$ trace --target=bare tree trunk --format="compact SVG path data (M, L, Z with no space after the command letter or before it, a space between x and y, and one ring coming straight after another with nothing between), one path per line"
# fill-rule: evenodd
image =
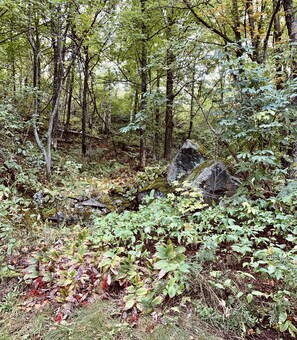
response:
M297 21L296 14L293 2L293 0L283 0L283 5L285 12L286 25L287 27L289 38L291 43L296 43L297 41ZM292 77L294 80L297 76L297 62L296 57L294 54L291 67L291 71Z
M104 89L104 94L103 117L102 132L104 135L108 135L110 133L111 125L112 102L112 94L111 79L108 79L107 84L105 84Z
M236 52L238 57L240 57L242 54L242 43L241 39L240 20L240 16L239 11L238 4L237 0L232 0L232 4L233 20L233 25L232 29L233 29L236 41L238 45L238 49Z
M85 158L87 150L86 131L86 125L88 113L88 90L89 70L89 54L88 47L84 47L84 81L83 85L82 102L82 121L81 119L82 127L82 138L81 142L82 148L82 157Z
M72 101L74 82L74 66L73 64L71 72L69 76L69 85L68 89L67 108L67 112L65 125L66 139L67 137L67 133L69 129L70 125L71 113L72 105Z
M155 118L154 137L154 156L156 160L159 160L160 158L160 105L158 102L155 106ZM160 81L161 77L159 71L157 74L157 83L156 81L157 92L158 96L160 93Z
M166 64L167 68L166 73L166 101L165 124L165 129L164 152L164 158L168 160L171 156L173 139L173 130L174 126L173 117L173 105L174 97L173 88L174 82L173 65L175 61L175 57L171 47L170 46L167 48L166 59ZM173 18L173 9L171 9L171 13L169 14L167 19L168 21L167 26L168 24L167 33L167 40L169 41L171 37L172 33L172 27L174 23Z
M136 113L138 112L139 108L139 92L138 85L135 86L135 91L133 95L132 105L131 107L130 122L134 122L135 120Z
M46 175L49 180L51 173L50 165L48 160L47 151L40 138L38 130L38 122L40 101L38 92L40 88L41 69L40 62L40 44L39 31L38 29L39 23L35 21L33 25L32 21L32 16L31 18L32 12L29 13L30 23L29 21L30 28L28 32L28 40L31 46L33 54L33 77L34 99L34 106L33 110L32 123L34 136L36 143L40 150L43 156L46 163ZM34 36L32 35L34 31Z
M51 35L53 51L53 62L54 66L53 81L52 109L53 112L56 104L60 97L60 84L62 80L63 76L63 67L62 44L62 34L61 9L61 5L56 5L56 7L51 9L55 12L51 19ZM54 148L57 148L57 141L58 137L57 132L58 132L59 110L59 104L56 113L54 119L52 139Z
M294 7L293 0L283 0L283 5L285 12L285 14L286 24L289 36L291 42L296 42L297 40L297 25L296 12Z
M196 68L196 64L194 61L192 76L191 90L190 109L190 119L189 123L188 134L187 138L190 139L192 134L193 128L194 119L195 115L194 106L195 108L194 94L195 96L195 77L196 73L195 66Z
M276 15L274 19L274 43L276 55L275 59L276 77L276 88L279 90L283 88L282 83L283 83L282 74L282 64L280 54L280 49L279 45L281 40L282 32L281 26L280 19L279 15ZM273 0L273 4L274 10L276 9L279 3L279 1L277 0Z
M147 92L147 41L146 43L147 29L143 19L141 29L143 36L141 43L141 53L140 62L141 72L140 70L141 76L141 88L140 111L142 116L143 116L139 134L140 141L139 152L139 166L143 169L146 165L146 132L147 98L146 99ZM145 12L145 8L146 0L140 0L141 6L141 10L143 16Z
M297 42L297 21L296 14L293 2L293 0L283 0L283 5L285 13L286 25L289 37L290 43L293 43L291 49L292 47L292 52L291 71L291 78L296 80L297 76L297 71L296 48L293 44ZM291 165L289 169L289 178L296 178L297 174L296 164L297 160L297 139L295 142L291 144L290 149L289 147L288 153L292 160ZM292 101L293 106L297 105L297 96Z

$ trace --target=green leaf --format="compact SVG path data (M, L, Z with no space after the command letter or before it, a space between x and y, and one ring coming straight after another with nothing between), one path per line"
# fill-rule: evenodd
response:
M39 276L39 272L35 271L37 272L32 272L27 274L24 276L24 280L33 279L38 278Z
M284 311L280 313L279 316L279 323L284 323L287 319L287 313Z
M244 293L242 292L238 292L236 296L237 296L238 299L244 295Z
M254 298L255 297L251 294L248 294L246 298L248 303L252 303L251 302Z
M279 328L281 332L285 332L288 328L289 327L289 323L290 321L288 320L286 321L285 322L280 324L279 327Z
M130 309L135 305L136 301L136 300L132 298L133 299L128 299L130 300L126 301L125 305L125 309L127 310Z
M148 290L147 289L143 287L144 288L141 288L137 289L136 294L139 296L145 296L147 294Z
M255 296L266 296L266 294L262 292L258 291L252 291L251 294Z
M159 296L155 297L152 301L152 306L155 307L158 305L160 305L162 303L163 299L161 296Z
M170 286L167 291L170 298L173 298L176 294L176 290L174 286Z

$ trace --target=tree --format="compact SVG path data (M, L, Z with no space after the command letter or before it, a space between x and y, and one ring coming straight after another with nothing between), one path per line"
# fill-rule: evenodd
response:
M174 123L173 122L173 103L175 95L174 94L174 80L173 67L175 60L175 56L172 47L172 43L171 41L172 37L172 33L174 22L174 16L173 9L169 8L166 12L166 19L167 29L166 27L168 45L166 53L166 102L165 125L165 130L164 153L164 159L170 159L172 150L173 132Z

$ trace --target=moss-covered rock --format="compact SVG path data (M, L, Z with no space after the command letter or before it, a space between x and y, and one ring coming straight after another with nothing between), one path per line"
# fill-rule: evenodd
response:
M204 170L205 169L210 166L215 162L211 160L206 160L194 169L184 180L184 181L192 183Z
M158 190L164 193L168 193L172 190L171 189L166 180L164 177L157 177L153 182L146 186L142 188L141 192L145 191Z
M191 174L188 179L190 182L192 187L198 188L202 190L203 196L206 203L211 203L214 201L218 201L221 197L225 196L229 196L229 197L234 195L239 185L239 180L231 176L223 162L214 162L209 166L209 162L204 162L208 164L203 164L192 173Z
M46 220L55 215L56 213L56 209L54 208L46 208L42 210L42 217L45 221Z
M167 174L167 180L170 185L177 180L182 180L188 175L196 168L205 161L205 158L201 152L201 147L196 143L188 139L183 145L169 166Z
M164 197L169 193L173 190L172 189L168 184L165 177L161 177L156 178L153 182L146 186L141 189L138 194L137 197L138 202L141 203L145 197L149 195L152 190L154 190L154 196L155 198L160 197Z

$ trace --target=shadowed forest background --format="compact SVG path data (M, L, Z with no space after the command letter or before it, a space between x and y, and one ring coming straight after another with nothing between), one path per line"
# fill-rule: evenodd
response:
M73 0L2 0L0 7L0 339L291 339L297 335L297 218L296 214L297 182L297 111L297 4L295 0Z

